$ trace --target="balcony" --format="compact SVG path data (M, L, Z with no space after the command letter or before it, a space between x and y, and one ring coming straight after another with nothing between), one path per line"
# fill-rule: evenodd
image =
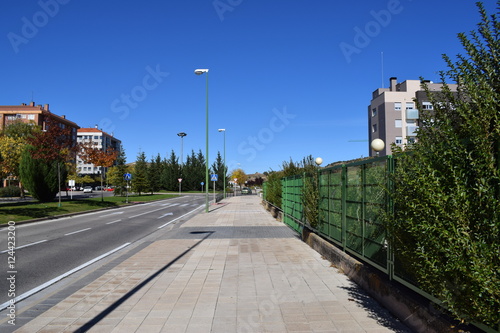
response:
M406 128L406 133L408 137L412 137L417 135L416 131L419 127L415 125L407 125Z
M419 119L419 113L418 109L411 109L407 108L406 111L406 119Z

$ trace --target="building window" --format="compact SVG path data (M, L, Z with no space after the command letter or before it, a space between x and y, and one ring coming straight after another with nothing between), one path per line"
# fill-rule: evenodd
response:
M372 117L376 116L377 114L377 108L373 108L372 111Z
M414 103L412 102L406 102L406 109L414 109Z
M398 128L402 128L402 120L400 119L396 119L395 122L395 127Z
M394 104L394 108L396 111L400 111L402 106L401 103L402 102L395 102Z
M372 131L373 133L377 132L377 124L373 124L372 127Z
M28 117L28 120L35 120L35 115L34 114L30 114L26 117Z
M100 138L98 136L94 136L94 139L97 140Z
M422 102L422 109L425 110L433 110L433 107L431 103L429 102Z
M403 141L403 138L401 137L396 137L395 140L395 144L400 145L402 145Z

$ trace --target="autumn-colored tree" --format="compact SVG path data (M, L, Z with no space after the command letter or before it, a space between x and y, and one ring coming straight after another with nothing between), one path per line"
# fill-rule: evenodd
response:
M23 151L21 160L19 173L20 179L35 198L41 201L48 201L52 199L59 190L67 172L65 162L75 160L76 146L72 140L70 128L64 127L59 124L49 120L47 122L45 131L34 132L32 136L27 137L27 149Z
M19 173L19 166L21 159L21 155L27 144L27 138L33 135L33 133L40 130L35 126L20 121L6 127L0 134L0 175L4 176L4 175L12 177L18 177ZM24 197L24 191L22 187L22 183L20 183L21 189L21 196Z
M236 178L236 183L240 186L242 186L247 181L248 177L245 172L241 169L236 169L232 171L231 175L231 179L233 182Z
M93 141L89 140L80 144L80 158L86 163L90 163L96 166L101 167L100 177L101 183L101 201L103 201L103 190L102 192L103 184L104 168L111 167L114 163L118 156L119 152L115 150L110 147L106 150L104 150L97 148Z

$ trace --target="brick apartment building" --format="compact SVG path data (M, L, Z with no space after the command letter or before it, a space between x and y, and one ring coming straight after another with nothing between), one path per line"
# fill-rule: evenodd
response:
M47 129L47 124L50 122L58 124L64 128L70 128L72 142L76 144L77 140L77 131L79 127L77 124L67 119L64 115L60 116L51 112L49 108L49 104L41 105L35 105L35 101L28 104L23 103L20 105L0 105L0 131L12 124L17 122L30 123L40 127L43 131ZM7 183L7 180L4 180L4 187Z
M52 121L61 125L62 126L71 128L71 138L76 144L77 135L77 131L80 127L75 123L66 119L65 115L60 116L53 113L49 110L49 104L41 105L35 105L35 101L28 104L23 103L20 105L14 105L0 106L0 131L11 124L17 122L21 121L25 123L33 123L39 126L43 130L45 130L47 126L47 122Z
M371 102L368 108L369 129L368 138L369 136L368 145L374 140L378 138L383 140L385 144L384 150L380 152L380 156L391 155L391 145L394 143L399 146L403 146L416 140L416 130L419 125L419 114L418 105L427 110L432 110L432 105L422 87L422 82L419 80L407 80L397 84L397 77L391 77L389 88L379 88L373 92ZM441 91L443 85L440 83L433 83L427 80L426 83L431 91ZM449 84L450 90L457 91L457 84ZM370 156L374 156L376 154L369 146Z

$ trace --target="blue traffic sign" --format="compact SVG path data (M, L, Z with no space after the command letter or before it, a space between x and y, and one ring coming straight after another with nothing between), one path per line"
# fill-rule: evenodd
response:
M218 179L218 175L216 174L211 174L211 181L217 181Z
M125 173L124 175L124 179L128 181L131 180L132 176L130 173Z

